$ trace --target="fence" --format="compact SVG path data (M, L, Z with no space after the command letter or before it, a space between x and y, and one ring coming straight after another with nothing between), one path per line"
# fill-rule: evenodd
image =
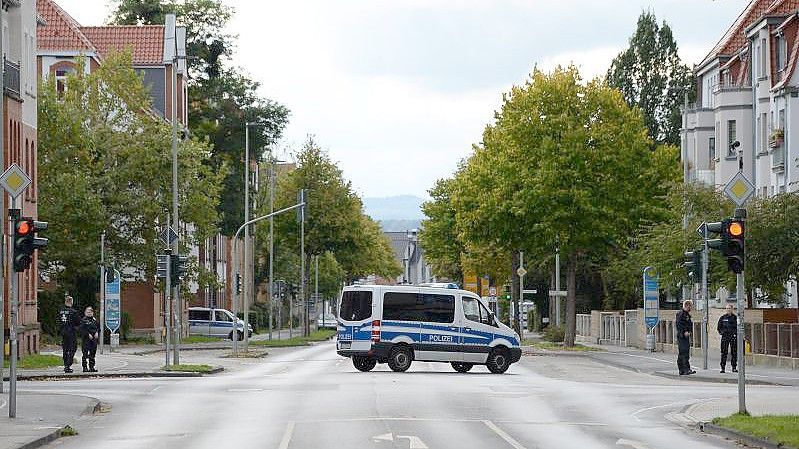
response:
M767 323L759 324L745 324L745 332L746 338L750 345L752 354L759 354L793 358L799 358L799 324L795 323Z
M591 337L591 314L577 314L576 319L576 335L583 337Z
M625 318L623 314L619 314L615 312L602 312L600 315L600 326L599 343L604 344L625 345L626 339L625 337L626 333Z

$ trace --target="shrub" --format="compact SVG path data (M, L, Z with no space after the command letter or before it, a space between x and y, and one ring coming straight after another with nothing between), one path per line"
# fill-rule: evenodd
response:
M563 342L565 337L565 329L562 327L549 325L544 331L544 339L551 342Z

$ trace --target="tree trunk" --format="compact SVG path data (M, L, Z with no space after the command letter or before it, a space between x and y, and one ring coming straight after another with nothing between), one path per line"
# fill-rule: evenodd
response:
M518 251L514 251L512 260L511 287L511 296L514 307L513 313L508 316L512 320L513 328L521 337L521 330L519 316L519 310L520 300L519 296L520 284L520 279L516 272L520 265L520 255Z
M576 256L573 254L568 257L567 268L567 293L565 317L565 330L564 345L570 347L574 346L576 334L576 273L577 267Z

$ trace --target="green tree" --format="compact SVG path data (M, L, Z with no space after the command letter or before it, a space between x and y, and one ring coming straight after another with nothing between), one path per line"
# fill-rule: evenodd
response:
M144 112L151 107L150 97L141 77L133 68L129 53L108 56L102 65L90 74L68 77L66 91L58 94L53 77L49 79L39 89L39 215L51 224L47 232L51 242L41 259L43 271L69 291L93 295L92 279L96 276L101 231L106 230L107 259L113 265L138 269L137 277L150 278L154 269L154 258L158 245L157 231L171 207L171 129L166 122ZM179 189L182 220L194 226L194 233L189 237L199 240L214 234L218 219L216 211L224 168L218 174L207 165L208 145L194 138L182 142L179 148Z
M786 281L799 275L799 230L796 225L799 221L799 196L795 193L786 193L767 198L759 198L750 207L750 213L746 223L746 280L749 287L758 287L762 298L772 302L782 302Z
M577 276L580 269L604 255L633 232L641 222L649 219L656 192L648 191L649 179L655 159L640 113L627 106L619 92L596 80L584 84L576 69L572 67L566 69L560 68L549 74L535 70L525 85L514 87L506 97L495 123L484 131L483 142L466 163L458 192L454 199L462 238L480 245L501 247L511 255L523 249L527 260L546 261L551 257L555 239L559 238L562 257L565 261L568 296L566 303L566 344L573 345L575 333Z
M695 98L693 73L689 67L681 63L678 53L678 48L669 25L665 21L659 26L655 14L643 11L638 20L636 30L629 42L629 47L618 55L613 61L607 75L607 81L610 86L619 89L629 105L639 107L643 113L646 126L654 142L679 145L681 122L680 106L684 103L683 95L687 93L691 102Z
M423 220L419 237L426 258L432 267L436 275L459 281L463 279L463 270L461 264L461 257L465 252L464 246L458 238L456 226L456 212L451 198L454 179L439 179L433 188L428 191L432 199L422 204L422 210L427 218Z
M175 13L179 24L187 27L187 52L190 57L189 65L191 76L189 80L189 126L192 134L200 139L208 139L212 145L211 167L229 166L218 208L221 218L221 231L226 235L232 235L244 220L243 189L244 170L245 122L255 122L265 125L250 128L251 161L263 161L263 150L279 140L288 121L289 111L286 107L263 97L258 94L259 84L244 74L242 69L228 65L235 43L235 38L225 31L234 10L218 0L116 0L117 7L111 18L111 24L164 24L164 14Z

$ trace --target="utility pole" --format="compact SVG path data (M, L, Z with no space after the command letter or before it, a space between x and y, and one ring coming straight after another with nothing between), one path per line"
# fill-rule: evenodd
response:
M709 306L708 283L709 254L709 249L707 243L707 227L703 225L703 244L702 248L701 279L701 294L704 301L704 313L702 330L703 334L702 336L703 354L703 369L708 370L708 354L709 350L708 345Z
M269 270L268 293L271 306L270 309L270 328L269 339L272 340L272 315L273 317L275 299L274 292L274 284L273 280L274 276L274 217L269 217L269 240L268 244L269 258ZM274 212L274 198L275 176L275 160L273 152L270 149L269 180L269 206L270 214ZM280 331L282 324L278 318L278 338L280 338Z
M305 273L306 269L305 264L305 234L306 196L306 190L301 188L299 202L303 205L299 208L300 218L300 232L301 236L300 241L301 266L300 275L300 294L303 305L303 335L306 336L310 335L309 314L308 303L306 297L306 284Z
M242 303L244 320L244 351L247 352L249 340L248 336L247 327L249 316L249 292L250 288L249 263L249 248L250 244L249 235L249 226L245 226L244 231L243 268L243 299ZM250 187L249 142L249 135L250 123L245 123L245 158L244 181L244 221L249 222L250 206L249 193ZM236 325L234 324L233 332L236 336Z
M555 257L555 290L559 292L560 290L560 278L561 280L560 271L560 262L559 241L559 237L556 238ZM555 296L555 316L556 314L555 326L560 326L561 318L561 312L560 308L561 302L560 296Z
M319 296L319 271L318 273L319 267L319 256L315 254L315 270L314 268L315 276L315 288L314 299L315 303L318 302ZM323 322L324 326L324 315L325 317L324 302L323 304L322 312Z
M103 354L104 348L104 321L106 293L106 273L107 273L104 254L105 240L105 231L102 231L101 236L100 248L101 252L100 275L100 317L99 350L100 354Z
M13 255L14 251L12 243L11 255L12 259L9 264L10 272L10 288L11 302L9 310L9 329L10 351L9 357L10 361L9 388L9 418L16 418L16 402L17 390L16 386L18 351L17 330L18 332L18 310L19 306L18 295L18 273L14 270ZM9 215L12 231L11 235L13 236L16 228L16 224L20 217L20 211L17 207L17 200L15 196L12 199L12 206Z
M180 227L179 214L178 169L178 129L177 106L178 97L177 92L177 74L179 58L177 54L177 36L175 36L175 55L173 59L172 70L172 162L172 213L174 222L174 229L177 236L174 240L172 249L175 255L180 255L179 244ZM180 364L179 353L180 349L181 320L183 308L180 296L180 282L173 286L174 290L173 296L175 301L174 307L175 311L174 332L173 361L176 365Z
M165 362L166 367L170 366L170 342L172 329L171 324L171 299L171 251L168 247L165 252L167 255L168 260L167 264L166 273L164 295L164 310L165 330L164 334ZM169 218L166 222L169 223Z
M4 321L5 301L5 287L6 253L8 247L6 234L3 231L2 240L0 247L0 260L2 260L0 270L0 354L4 354L5 346L5 325ZM5 151L4 150L4 125L5 121L4 106L4 102L0 101L0 169L5 170L6 166L4 158ZM2 0L0 0L0 59L3 59L4 53L3 44L3 25L4 10L2 7ZM4 377L4 372L3 363L0 363L0 393L3 393ZM4 98L4 76L0 77L0 98ZM2 70L4 75L5 65L3 60L2 63Z
M747 413L746 405L745 384L745 341L744 343L745 333L744 315L746 306L744 270L742 268L736 276L736 296L738 313L737 324L737 337L738 365L739 369L738 374L738 387L739 413L743 414ZM735 210L735 217L741 220L742 223L745 223L747 212L745 208L740 208Z

